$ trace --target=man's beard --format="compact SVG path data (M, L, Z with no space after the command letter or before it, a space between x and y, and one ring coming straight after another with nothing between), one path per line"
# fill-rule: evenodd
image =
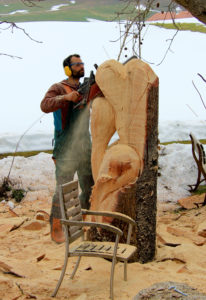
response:
M78 79L82 77L84 77L84 71L80 71L76 72L72 71L72 77L76 79Z

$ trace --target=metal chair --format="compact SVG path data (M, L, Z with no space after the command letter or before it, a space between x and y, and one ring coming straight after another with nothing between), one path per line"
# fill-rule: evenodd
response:
M58 283L51 297L55 297L62 282L67 267L68 257L77 256L78 258L74 269L70 278L73 278L77 270L82 256L97 257L110 259L112 261L111 265L110 288L110 298L114 300L113 291L113 284L115 264L119 261L124 262L124 280L127 280L127 263L131 256L135 253L137 249L135 246L129 245L133 226L136 225L135 221L130 217L120 213L92 211L83 209L81 209L80 202L78 195L78 180L64 184L59 187L60 197L60 204L62 217L61 222L63 225L65 236L65 258L64 263ZM95 215L116 218L128 223L128 231L126 244L119 243L119 240L123 233L119 228L105 223L89 222L83 221L82 215ZM84 227L86 226L87 228L91 227L102 228L114 233L117 236L115 242L93 242L85 240ZM74 247L70 248L70 244L77 240Z

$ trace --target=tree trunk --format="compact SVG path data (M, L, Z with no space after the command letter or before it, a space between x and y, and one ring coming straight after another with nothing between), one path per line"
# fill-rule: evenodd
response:
M175 0L176 3L182 6L187 10L190 11L191 14L199 20L205 24L206 24L206 1L204 0Z
M158 90L155 86L150 90L148 102L147 119L147 135L144 159L145 163L143 172L137 182L136 191L136 202L135 204L137 229L136 242L138 249L137 258L139 262L145 263L154 259L155 255L156 235L156 215L157 193L157 185L158 163Z
M124 107L120 99L122 91L118 94L118 101L114 101L118 107L119 104L122 109L116 109L111 100L113 110L107 109L109 119L107 120L106 115L102 113L103 99L98 99L97 106L101 107L101 114L99 114L96 106L94 107L95 121L92 127L93 147L98 149L98 153L94 150L93 157L93 163L95 176L95 183L91 198L91 210L107 210L116 211L131 216L136 222L137 226L134 230L132 235L131 244L136 245L138 249L137 255L132 259L144 263L153 260L155 256L156 230L156 203L157 199L158 143L158 77L149 69L148 65L138 60L134 66L135 71L139 71L131 76L132 72L130 68L128 73L130 77L128 80L134 83L133 87L138 96L127 97L123 95L123 101L127 101L127 105L132 105L131 115L126 111L130 118L134 120L131 130L126 130L128 126L119 134L120 138L119 144L111 147L105 150L103 148L101 124L101 115L103 114L105 118L104 122L106 127L108 122L110 126L105 130L105 134L109 132L109 128L123 128L124 122L119 125L117 114L121 114ZM92 229L88 234L91 240L114 240L114 236L103 230L99 233L96 229ZM126 236L127 226L119 220L106 220L123 230L124 234L120 241L126 242ZM104 84L99 80L99 85L107 99L111 99L115 95L108 93L107 84L104 90ZM102 70L101 77L105 79L108 71L108 66L106 66L106 74ZM119 119L126 119L125 115L121 115ZM125 121L126 126L132 122ZM102 219L96 218L95 221L102 221ZM112 112L114 112L115 117L112 117ZM115 147L119 147L117 153ZM126 88L127 93L131 90ZM99 136L101 136L101 141L98 140ZM128 146L124 145L126 140ZM139 107L135 105L141 103ZM133 107L137 107L136 112ZM134 159L136 164L132 164ZM112 129L109 135L112 135Z

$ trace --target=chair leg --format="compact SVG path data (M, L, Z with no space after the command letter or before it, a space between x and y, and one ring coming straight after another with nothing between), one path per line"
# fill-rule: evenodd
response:
M124 264L124 280L127 281L127 261L125 261Z
M72 280L76 272L80 262L81 258L81 256L79 256L73 271L70 277Z
M113 258L111 270L110 285L110 299L114 300L112 299L114 299L113 296L114 298L113 293L113 287L114 275L114 271L116 262Z
M61 274L59 280L55 289L52 295L51 296L51 297L55 297L57 293L62 282L63 278L65 274L66 269L68 260L68 251L66 251L65 255L64 266L63 266Z

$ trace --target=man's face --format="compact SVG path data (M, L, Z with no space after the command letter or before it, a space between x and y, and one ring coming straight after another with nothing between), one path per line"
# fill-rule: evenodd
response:
M80 58L73 56L71 59L70 68L72 71L72 77L74 78L78 78L78 79L82 77L84 77L84 64Z

